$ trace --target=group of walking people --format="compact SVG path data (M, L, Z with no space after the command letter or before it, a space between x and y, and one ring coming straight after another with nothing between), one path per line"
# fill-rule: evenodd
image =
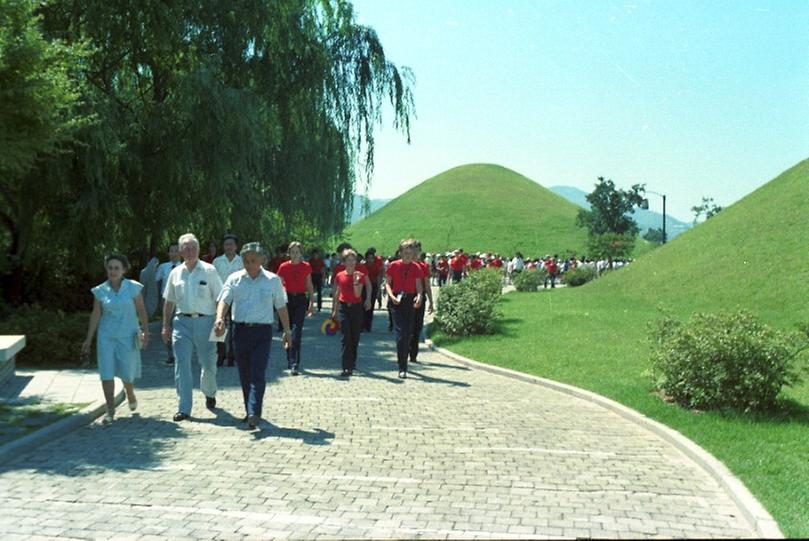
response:
M224 255L203 260L200 256L200 244L196 236L188 232L169 247L169 261L156 267L152 279L163 300L161 337L168 350L168 364L173 366L178 405L174 420L180 422L190 418L193 404L192 357L195 353L201 368L200 385L208 409L216 408L217 368L227 363L238 367L245 411L242 422L253 430L261 421L268 363L275 324L279 326L291 376L301 373L301 346L304 321L322 308L323 262L317 250L304 262L302 245L296 241L288 245L284 258L270 260L260 242L246 243L239 252L236 236L226 235L223 240ZM401 242L397 256L387 264L369 248L363 260L349 244L338 246L341 262L332 268L332 317L339 322L341 333L341 376L350 378L357 367L360 335L371 330L375 303L384 289L396 342L399 378L407 378L408 362L417 362L419 340L427 304L432 312L431 267L422 260L419 241L407 240ZM125 278L130 263L123 254L109 254L105 259L107 281L93 288L94 304L82 352L89 355L96 332L97 364L108 409L102 423L111 424L115 416L114 377L123 381L129 409L135 411L138 405L133 383L141 374L141 349L149 344L148 315L142 283Z

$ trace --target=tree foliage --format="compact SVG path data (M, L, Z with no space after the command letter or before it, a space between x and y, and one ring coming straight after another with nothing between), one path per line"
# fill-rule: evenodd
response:
M643 239L653 243L662 244L664 239L664 234L662 228L649 228L643 236Z
M722 211L724 207L715 204L713 198L703 196L701 204L695 206L690 209L694 212L694 220L695 224L703 214L706 220L712 217Z
M577 218L577 225L588 230L588 250L592 257L608 259L611 263L614 259L630 257L639 229L631 214L632 210L643 203L644 185L635 184L628 190L617 189L614 182L603 177L599 177L594 191L585 197L591 206L590 210L580 209Z
M357 185L365 183L373 167L374 131L386 106L393 111L393 124L408 137L413 110L413 73L390 62L374 30L356 23L351 4L343 0L164 1L158 0L85 1L53 0L41 6L41 40L46 46L83 47L89 52L68 65L71 80L80 91L70 105L76 109L69 117L93 119L77 126L59 153L49 152L51 145L29 140L35 158L3 181L19 190L28 184L39 187L32 219L15 221L20 237L15 257L35 275L43 256L61 256L60 265L78 272L98 274L101 253L112 248L132 254L136 262L163 251L165 244L185 231L194 231L202 239L219 239L225 231L274 245L293 236L311 242L336 233L346 224ZM66 110L56 101L48 114ZM6 200L0 210L7 212L12 206ZM5 72L5 48L0 67Z

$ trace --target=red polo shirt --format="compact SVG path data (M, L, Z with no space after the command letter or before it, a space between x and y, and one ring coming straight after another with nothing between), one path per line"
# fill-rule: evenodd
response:
M387 270L386 275L391 278L391 286L394 293L403 292L407 294L414 294L417 292L416 285L416 281L423 278L423 269L417 262L404 263L400 259L390 264Z
M336 274L334 279L339 292L338 302L353 304L362 303L362 297L355 295L353 283L354 283L354 277L346 272L343 270ZM364 283L365 273L361 273L360 282Z
M323 269L325 265L324 261L319 257L314 257L309 260L309 264L311 268L311 272L314 274L322 274Z
M448 275L449 271L449 265L447 261L443 260L444 261L439 261L437 264L437 268L440 275L444 276Z
M471 262L471 269L476 270L482 267L484 265L483 264L482 260L478 259L473 259Z
M465 264L461 257L453 257L450 261L450 266L454 272L461 272L464 270Z
M384 262L380 256L374 256L372 260L366 261L366 265L368 269L369 280L373 283L377 283L380 275L384 267Z
M281 278L286 291L291 294L306 293L306 278L313 273L310 264L304 261L294 264L289 260L280 264L277 273Z

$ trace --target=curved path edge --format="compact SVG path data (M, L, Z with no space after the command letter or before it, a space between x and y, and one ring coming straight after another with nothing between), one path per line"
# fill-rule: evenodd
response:
M718 481L742 512L747 520L760 537L772 539L785 538L777 523L750 491L726 466L701 447L675 430L636 411L613 400L581 388L517 371L472 360L435 345L428 337L425 342L430 349L466 366L526 382L540 385L571 396L597 404L654 433L675 447Z
M0 465L32 451L42 445L93 422L106 412L106 403L104 399L99 399L79 411L31 433L0 446ZM115 405L118 406L124 401L125 395L122 385L115 396ZM120 386L119 382L116 387Z

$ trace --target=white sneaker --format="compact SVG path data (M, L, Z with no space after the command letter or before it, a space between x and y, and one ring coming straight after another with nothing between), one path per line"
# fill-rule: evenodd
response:
M109 413L105 414L105 415L102 420L102 424L106 426L106 425L110 425L114 420L114 416Z
M134 412L137 408L138 404L136 399L135 401L128 402L129 409Z

